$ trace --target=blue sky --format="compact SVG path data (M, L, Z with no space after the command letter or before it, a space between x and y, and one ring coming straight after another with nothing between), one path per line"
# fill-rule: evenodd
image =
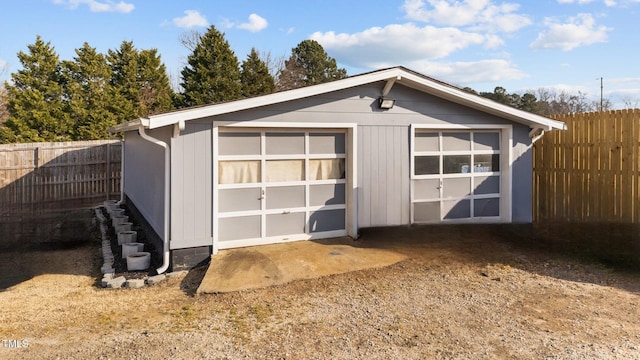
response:
M132 41L138 49L157 48L175 84L179 82L179 75L189 51L179 41L181 35L193 30L204 32L212 24L222 31L240 61L244 60L252 47L276 57L289 55L292 48L304 39L314 39L352 75L380 68L401 65L449 83L490 92L497 86L503 86L510 92L544 88L586 93L591 100L600 98L600 77L604 78L604 95L618 107L628 104L640 107L640 69L638 62L640 35L638 28L640 0L324 0L320 1L280 0L197 0L183 1L161 0L16 0L4 2L0 14L0 65L5 69L0 80L5 80L20 67L16 54L25 50L39 35L54 46L61 59L72 60L75 49L87 42L101 52L118 48L123 40Z

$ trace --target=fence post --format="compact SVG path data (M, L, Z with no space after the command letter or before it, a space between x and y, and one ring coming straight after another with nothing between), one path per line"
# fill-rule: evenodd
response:
M107 143L106 146L106 174L105 178L106 196L105 200L109 200L110 194L111 180L112 182L111 175L111 152L110 143Z

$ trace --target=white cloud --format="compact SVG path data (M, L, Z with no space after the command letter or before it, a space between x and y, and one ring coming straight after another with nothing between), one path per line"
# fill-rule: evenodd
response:
M252 13L248 17L249 22L240 24L237 27L241 29L247 30L251 32L258 32L266 28L268 24L267 20L256 14Z
M183 17L174 18L172 21L175 26L182 28L204 27L208 26L208 22L206 18L196 10L186 10Z
M575 3L580 4L585 4L593 2L595 0L556 0L561 4L571 4Z
M427 0L428 5L422 0L406 0L402 6L408 19L447 26L468 27L472 29L511 33L531 24L531 20L528 16L516 13L519 9L520 4L508 3L496 4L491 0Z
M465 62L445 62L415 61L406 65L410 68L438 79L461 86L488 82L493 83L497 83L510 80L519 80L529 76L520 70L513 64L507 60L499 59L488 59L479 61ZM391 64L386 65L391 67Z
M111 0L105 0L101 2L96 0L53 0L54 4L67 6L71 9L75 9L84 4L88 6L91 12L111 12L128 13L134 10L135 6L133 4L124 2L124 1L115 2Z
M372 64L383 62L396 64L408 61L443 58L454 52L471 46L484 44L495 45L495 39L488 39L481 34L465 32L455 28L438 28L430 26L420 27L410 23L406 24L394 24L383 27L375 27L353 34L329 32L316 32L309 37L317 41L334 57L342 63L363 67L373 67Z
M530 44L530 47L534 49L561 49L564 51L569 51L577 47L589 45L606 41L608 37L607 33L613 29L603 26L596 26L594 18L591 14L579 14L575 17L570 17L566 23L559 23L555 18L545 18L545 25L549 28L544 32L540 33L535 41Z

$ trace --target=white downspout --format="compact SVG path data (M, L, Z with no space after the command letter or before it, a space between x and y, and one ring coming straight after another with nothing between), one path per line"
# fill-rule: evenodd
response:
M141 137L145 140L151 142L164 148L165 156L165 166L164 197L164 214L163 259L163 263L161 267L156 270L158 274L162 274L168 269L170 262L169 235L170 207L170 149L166 142L157 139L150 136L145 133L144 126L140 125L138 129Z
M120 184L120 200L115 204L120 205L124 203L124 178L125 172L124 153L124 149L125 143L124 139L119 139L115 138L111 132L109 130L108 134L111 139L120 141L121 149L121 164L120 177L121 175Z

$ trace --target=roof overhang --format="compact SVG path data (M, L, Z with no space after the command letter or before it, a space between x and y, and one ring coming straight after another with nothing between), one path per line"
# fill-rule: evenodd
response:
M381 81L386 82L381 94L388 93L395 84L400 84L455 103L519 123L526 125L533 129L540 129L546 131L557 129L565 129L564 123L531 113L513 108L465 91L456 87L436 80L402 67L395 67L353 76L327 83L265 95L257 97L198 107L189 108L161 114L153 115L146 118L141 118L117 125L109 129L110 133L133 131L142 126L149 129L154 129L187 121L199 119L291 101L346 89Z

